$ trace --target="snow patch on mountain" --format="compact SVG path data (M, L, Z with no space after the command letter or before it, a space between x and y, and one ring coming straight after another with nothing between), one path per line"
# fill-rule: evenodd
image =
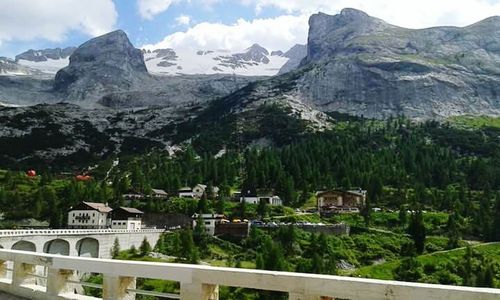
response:
M149 72L156 75L191 75L198 74L202 75L217 74L232 74L246 76L273 76L277 74L281 68L290 58L283 56L282 51L276 51L270 52L256 43L243 52L233 53L226 50L204 50L177 52L173 49L143 50L145 61Z
M32 61L21 59L17 62L19 64L39 71L46 74L55 74L61 69L68 66L69 64L69 57L65 57L67 58L54 59L50 59L50 58L45 61Z

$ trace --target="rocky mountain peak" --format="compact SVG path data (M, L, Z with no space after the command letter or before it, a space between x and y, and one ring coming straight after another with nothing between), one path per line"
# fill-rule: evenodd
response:
M346 8L336 15L328 15L320 12L311 16L309 20L308 51L308 55L306 61L309 62L323 59L325 57L333 55L343 43L346 43L355 38L362 36L372 35L386 30L394 26L390 25L379 19L370 16L362 11L350 8Z
M368 14L360 10L352 8L345 8L341 10L340 15L346 18L353 20L367 19L371 18Z
M260 54L269 55L269 53L267 49L263 47L256 43L254 44L245 51L248 53Z
M108 64L112 63L115 68L131 68L137 71L147 72L143 57L142 51L136 48L132 45L125 32L121 30L117 30L98 37L97 37L86 42L76 49L74 53L70 57L70 66L77 64L85 64L98 62ZM121 64L114 64L117 62L121 62Z
M289 60L283 65L278 74L283 74L293 70L297 68L300 64L302 60L306 57L307 53L307 45L297 44L290 49L281 56L288 58Z
M56 74L54 87L56 91L69 93L70 98L84 99L91 94L101 94L105 91L112 92L118 90L128 89L132 87L137 83L149 76L144 60L142 51L136 48L132 45L124 31L118 30L90 40L76 49L70 57L70 62L68 67L62 69Z
M256 43L250 47L246 49L244 53L233 54L232 58L230 59L235 60L239 60L268 64L270 61L268 57L269 53L267 49L263 47Z
M23 60L34 62L42 62L46 61L50 59L54 60L63 59L69 57L74 51L77 47L67 47L65 48L58 48L38 50L31 49L20 54L15 57L16 62Z

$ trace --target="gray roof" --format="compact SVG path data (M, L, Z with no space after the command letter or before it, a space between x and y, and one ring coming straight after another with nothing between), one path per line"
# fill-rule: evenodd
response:
M140 214L144 214L145 213L135 208L125 207L119 207L122 209L130 213Z
M98 211L102 213L108 213L112 211L112 208L103 203L86 202L82 202L93 209Z
M156 194L167 195L167 194L164 190L160 189L152 189L152 192Z

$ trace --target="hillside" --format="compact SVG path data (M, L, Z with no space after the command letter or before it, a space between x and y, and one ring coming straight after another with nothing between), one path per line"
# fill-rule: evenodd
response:
M460 274L459 267L464 264L467 248L464 247L447 251L441 251L416 257L422 268L422 278L420 282L460 285L465 285L462 278L458 275ZM385 280L394 280L394 272L402 260L398 260L371 266L363 267L352 273L352 276L357 276L369 278L375 278ZM472 246L473 254L476 260L483 260L491 262L498 262L500 259L500 243L494 243L481 244L476 246Z

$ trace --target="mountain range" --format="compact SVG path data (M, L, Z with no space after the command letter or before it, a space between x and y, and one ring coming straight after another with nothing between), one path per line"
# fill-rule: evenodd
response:
M10 147L17 150L1 154L0 162L15 163L41 158L48 160L79 155L97 157L152 147L168 149L182 143L191 143L201 149L215 153L223 148L235 146L235 140L243 140L245 144L268 144L335 126L330 116L337 113L381 119L402 114L414 120L440 119L463 114L500 115L500 17L493 17L465 27L438 27L416 30L398 27L354 9L344 9L337 15L315 14L310 17L307 47L298 45L286 52L268 50L256 44L239 53L216 51L178 52L173 49L135 49L123 31L119 30L93 39L76 48L41 51L29 51L18 56L15 60L0 58L0 69L5 74L26 74L22 76L0 76L0 102L28 107L0 108L0 148ZM52 75L37 64L64 60L69 63Z
M286 52L279 50L271 51L257 44L253 45L243 51L233 52L226 50L195 50L185 49L181 51L177 51L171 48L160 49L141 49L148 72L155 75L167 75L172 76L224 74L246 76L273 76L296 67L305 56L307 49L305 45L296 45ZM69 65L69 58L77 48L73 47L59 48L37 50L31 49L18 55L13 59L2 57L4 61L9 61L15 68L0 65L0 75L38 75L43 74L52 75L61 69Z

